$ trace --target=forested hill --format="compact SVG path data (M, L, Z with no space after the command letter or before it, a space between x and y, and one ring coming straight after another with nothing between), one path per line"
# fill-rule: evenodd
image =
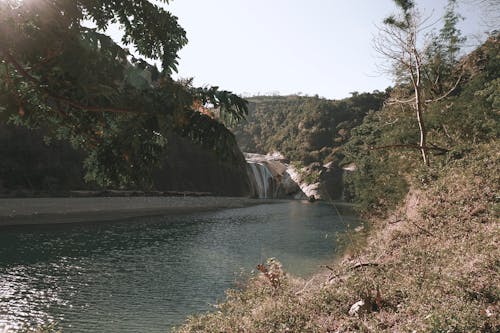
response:
M347 141L350 135L350 130L361 123L366 114L371 110L379 110L386 96L384 92L375 91L371 93L352 93L351 97L340 100L329 100L324 98L293 95L287 96L259 96L249 98L250 108L248 119L233 129L240 147L244 152L267 153L273 151L279 151L292 161L299 161L306 165L315 162L326 163L332 161L339 161L340 157L338 153L340 146Z
M447 58L448 52L434 54L421 64L424 85L414 88L410 78L415 72L403 73L400 85L395 85L382 110L368 113L360 125L352 130L346 144L342 145L343 163L355 163L356 169L345 174L344 198L353 199L358 209L365 212L368 228L360 228L343 236L349 248L341 259L307 281L290 278L274 260L263 266L262 274L250 279L247 287L228 293L227 301L217 306L217 311L190 319L178 332L328 332L500 332L498 279L500 231L498 220L500 181L500 35L496 32L485 43L468 55L458 58ZM349 100L333 102L310 98L293 98L288 102L281 98L263 98L249 120L255 119L255 123L246 125L238 135L244 149L250 149L252 141L261 152L270 149L274 143L288 154L301 153L303 144L321 130L330 131L331 149L337 149L339 134L346 112L327 112L319 106L348 104ZM419 127L416 115L418 96L413 95L417 89L425 98L423 117L425 129ZM305 119L313 119L324 114L325 120L313 122L304 132ZM405 11L406 18L411 17L409 2L396 1ZM423 132L427 135L426 146L417 144ZM392 17L388 22L399 23ZM353 111L352 122L357 120Z

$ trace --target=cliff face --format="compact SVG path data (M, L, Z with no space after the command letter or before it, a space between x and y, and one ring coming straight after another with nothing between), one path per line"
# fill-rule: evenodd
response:
M168 156L165 160L161 169L157 170L154 174L154 183L157 190L168 191L166 190L182 191L209 192L216 195L233 196L250 196L251 192L250 183L247 172L245 159L236 144L232 148L231 154L234 157L232 161L226 161L221 159L213 152L193 143L187 139L177 136L172 136L168 138Z
M245 153L246 160L247 160L252 189L253 196L261 198L284 198L305 199L310 198L326 200L336 200L341 198L342 194L342 180L343 170L337 167L336 168L332 162L322 166L318 163L307 167L298 167L294 164L290 164L282 154L278 153L265 155Z
M58 192L70 189L91 189L83 182L83 154L72 149L68 143L54 142L50 145L46 145L43 140L43 133L22 128L0 124L0 194L21 195L25 192Z
M300 187L307 198L319 199L329 201L342 199L343 187L343 170L331 162L324 165L317 163L313 163L305 167L289 166L289 172L291 177Z
M83 182L84 171L82 167L85 153L75 151L68 143L57 142L47 145L43 142L43 133L5 125L0 125L0 195L28 195L40 192L47 194L61 194L73 190L87 189L100 190L97 186ZM168 140L168 152L162 167L154 172L153 178L154 182L153 189L161 191L179 191L208 192L215 195L234 196L250 196L251 194L245 159L236 144L232 148L230 161L221 159L213 152L205 148L177 135L172 135Z

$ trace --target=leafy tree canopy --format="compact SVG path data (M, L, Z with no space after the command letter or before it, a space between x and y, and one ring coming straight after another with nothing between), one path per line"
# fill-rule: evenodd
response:
M104 185L149 185L151 171L159 164L165 153L166 136L173 131L190 137L222 154L235 140L223 124L195 111L194 105L207 104L219 110L222 119L232 123L243 118L247 112L247 102L229 91L222 91L215 87L195 88L190 81L176 82L170 76L177 67L177 52L187 43L186 32L178 25L177 18L161 7L146 0L8 0L0 2L0 120L33 128L43 128L50 138L69 140L73 145L86 151L88 155L85 164L88 180ZM123 33L122 42L135 50L138 57L122 48L104 33L110 24L119 24ZM156 60L162 63L161 71L146 60ZM94 22L95 28L85 27L84 20Z
M351 131L351 137L344 147L345 163L355 163L358 171L347 174L347 181L346 197L355 200L363 210L386 209L400 202L406 194L410 183L426 187L439 173L441 168L453 161L461 159L470 151L479 149L481 143L493 143L500 135L500 115L498 111L500 106L500 80L498 76L500 69L500 34L491 37L481 46L461 59L456 65L455 71L462 73L462 77L453 93L427 107L426 116L429 142L434 143L433 148L439 147L445 149L435 149L429 152L433 162L430 167L418 167L418 157L414 152L413 146L419 130L411 110L404 109L401 104L386 103L382 110L370 113L365 117L362 124ZM401 87L395 87L393 91L397 91Z

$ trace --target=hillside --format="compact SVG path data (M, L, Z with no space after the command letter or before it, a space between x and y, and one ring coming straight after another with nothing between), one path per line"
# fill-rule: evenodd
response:
M480 152L453 163L443 170L443 175L429 187L416 186L408 193L404 202L385 219L372 220L369 240L365 244L351 243L352 237L359 238L359 233L347 238L351 250L340 260L307 281L287 276L279 266L271 264L272 278L266 274L255 276L242 291L229 291L227 301L217 306L216 312L192 318L178 332L423 332L498 332L500 325L499 307L500 293L498 286L500 229L498 223L499 209L497 199L500 170L500 156L497 152L491 155L498 141L490 145L482 145ZM280 282L274 288L272 279ZM360 305L358 310L351 306Z
M362 210L383 212L401 202L409 189L413 178L419 179L423 184L432 183L440 169L452 162L476 151L480 143L487 143L500 137L500 99L500 81L498 77L500 72L500 35L491 37L481 46L459 61L454 70L460 78L460 83L452 93L444 99L428 105L425 115L431 168L422 165L418 150L414 148L418 138L418 126L415 120L414 112L409 105L388 104L381 112L369 113L361 125L352 131L350 141L344 145L345 158L343 164L356 163L359 172L347 174L346 194L348 198L359 204Z
M355 230L342 236L348 246L344 256L307 281L288 276L274 259L259 267L259 272L240 290L229 291L225 302L217 306L217 311L190 318L178 332L478 332L500 332L500 261L499 194L500 188L499 113L500 79L500 39L498 35L490 37L486 43L460 61L455 68L461 80L452 94L429 105L425 114L430 146L430 166L425 166L415 145L418 129L410 108L389 103L380 111L368 113L361 124L352 130L350 138L343 148L345 158L341 164L356 164L356 171L349 174L347 180L350 197L364 214L368 224L363 230ZM400 85L391 95L406 88Z
M314 162L327 163L333 161L339 161L338 151L340 146L348 140L352 128L360 124L365 115L371 110L379 110L385 97L385 93L376 91L372 93L353 93L352 97L337 101L314 97L292 95L288 96L260 96L249 98L249 115L246 120L233 129L240 147L245 152L265 154L274 151L279 151L290 160L300 162L306 165Z

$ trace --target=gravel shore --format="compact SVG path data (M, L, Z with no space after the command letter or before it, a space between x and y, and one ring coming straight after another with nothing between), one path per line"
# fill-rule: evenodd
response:
M215 197L211 196L197 197L98 197L76 198L18 198L0 199L0 226L27 225L89 222L96 221L109 221L144 216L167 215L230 208L237 208L260 204L274 202L270 200L235 197Z

